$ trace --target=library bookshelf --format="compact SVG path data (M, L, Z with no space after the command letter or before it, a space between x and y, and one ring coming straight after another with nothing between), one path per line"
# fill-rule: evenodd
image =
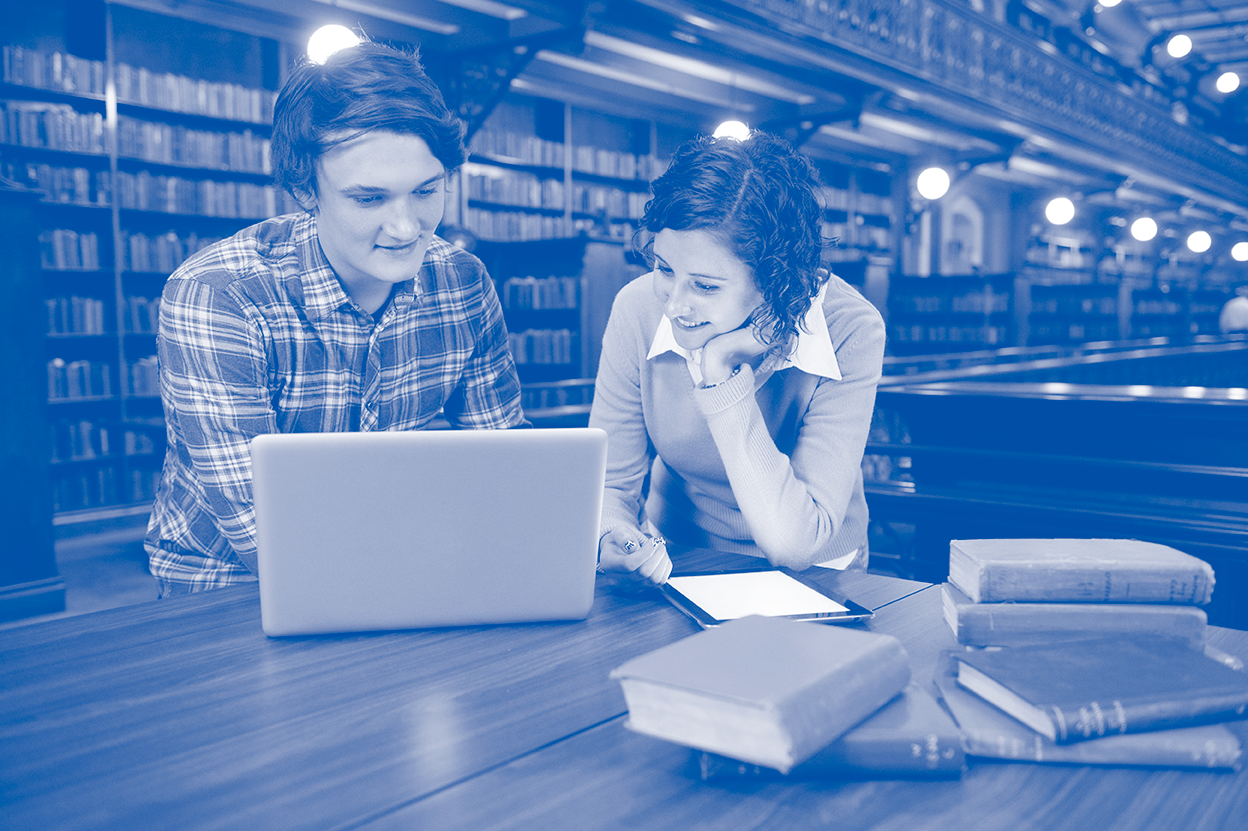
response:
M271 185L268 164L269 125L275 92L260 87L159 72L117 59L110 39L105 60L87 59L56 50L4 45L0 100L0 176L39 192L36 215L44 291L49 453L56 523L146 511L158 480L164 448L164 427L156 378L156 322L163 281L186 257L254 222L290 210L290 202Z

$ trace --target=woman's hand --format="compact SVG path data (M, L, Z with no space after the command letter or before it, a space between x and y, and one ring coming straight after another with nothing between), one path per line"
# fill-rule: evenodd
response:
M752 320L747 320L743 327L717 336L708 341L703 350L701 366L704 386L716 385L727 380L738 366L745 363L752 363L770 347L761 342L755 334L755 327Z
M659 586L666 582L672 570L672 563L667 553L665 541L661 537L653 538L634 528L615 528L602 538L599 545L599 571L619 576L625 581L643 585Z

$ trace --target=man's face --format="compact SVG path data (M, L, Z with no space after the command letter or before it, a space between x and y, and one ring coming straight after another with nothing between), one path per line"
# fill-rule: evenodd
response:
M445 208L446 169L420 137L378 129L335 146L320 157L317 164L317 190L309 205L316 217L321 248L352 298L367 308L388 296L391 285L415 277Z

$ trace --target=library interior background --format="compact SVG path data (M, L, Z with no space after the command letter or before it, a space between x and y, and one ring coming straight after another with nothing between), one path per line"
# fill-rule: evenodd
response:
M162 283L186 256L259 220L297 209L270 181L268 147L275 91L318 27L335 23L419 52L468 131L471 158L454 176L441 234L482 258L499 288L529 417L537 427L586 424L603 331L614 293L645 270L633 238L654 178L680 142L734 120L788 138L814 161L822 177L826 265L876 305L887 323L887 353L863 468L871 516L871 569L939 583L947 572L949 539L1000 537L1123 537L1166 543L1210 562L1218 578L1209 623L1248 627L1248 311L1248 246L1248 0L596 0L352 0L57 0L6 4L0 15L0 285L5 293L0 359L4 374L4 521L13 543L0 556L0 620L16 621L156 597L139 545L164 453L164 428L156 377L155 323ZM110 590L116 572L137 583Z

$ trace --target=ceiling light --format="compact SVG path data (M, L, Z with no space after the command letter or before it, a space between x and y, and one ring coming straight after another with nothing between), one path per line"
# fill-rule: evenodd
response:
M1240 79L1237 73L1229 71L1219 76L1216 82L1216 89L1223 94L1228 94L1235 91L1240 85Z
M950 178L947 172L939 167L929 167L921 172L917 178L916 185L920 195L929 200L937 200L946 194L950 186Z
M1119 4L1122 0L1099 0L1099 5L1105 8L1111 8Z
M1131 233L1134 238L1139 241L1148 241L1152 239L1156 236L1158 228L1156 223L1151 217L1141 217L1133 222L1131 226Z
M1058 197L1051 200L1047 205L1045 209L1046 218L1053 224L1058 225L1062 225L1066 224L1072 220L1075 214L1075 209L1072 201L1065 197Z
M734 120L728 120L721 123L714 132L713 136L717 138L732 138L742 142L749 137L751 131L748 125L740 121Z
M1203 253L1209 250L1211 246L1212 240L1209 233L1201 229L1190 234L1187 239L1187 247L1192 251L1196 253Z
M1180 58L1184 57L1190 53L1192 48L1192 42L1189 36L1182 34L1176 34L1167 43L1167 53L1174 58Z
M1231 250L1231 254L1234 259L1241 262L1248 261L1248 242L1241 241L1235 244Z
M307 57L316 64L324 64L331 55L340 50L358 45L362 42L361 38L345 26L333 24L318 28L309 39L307 47Z

